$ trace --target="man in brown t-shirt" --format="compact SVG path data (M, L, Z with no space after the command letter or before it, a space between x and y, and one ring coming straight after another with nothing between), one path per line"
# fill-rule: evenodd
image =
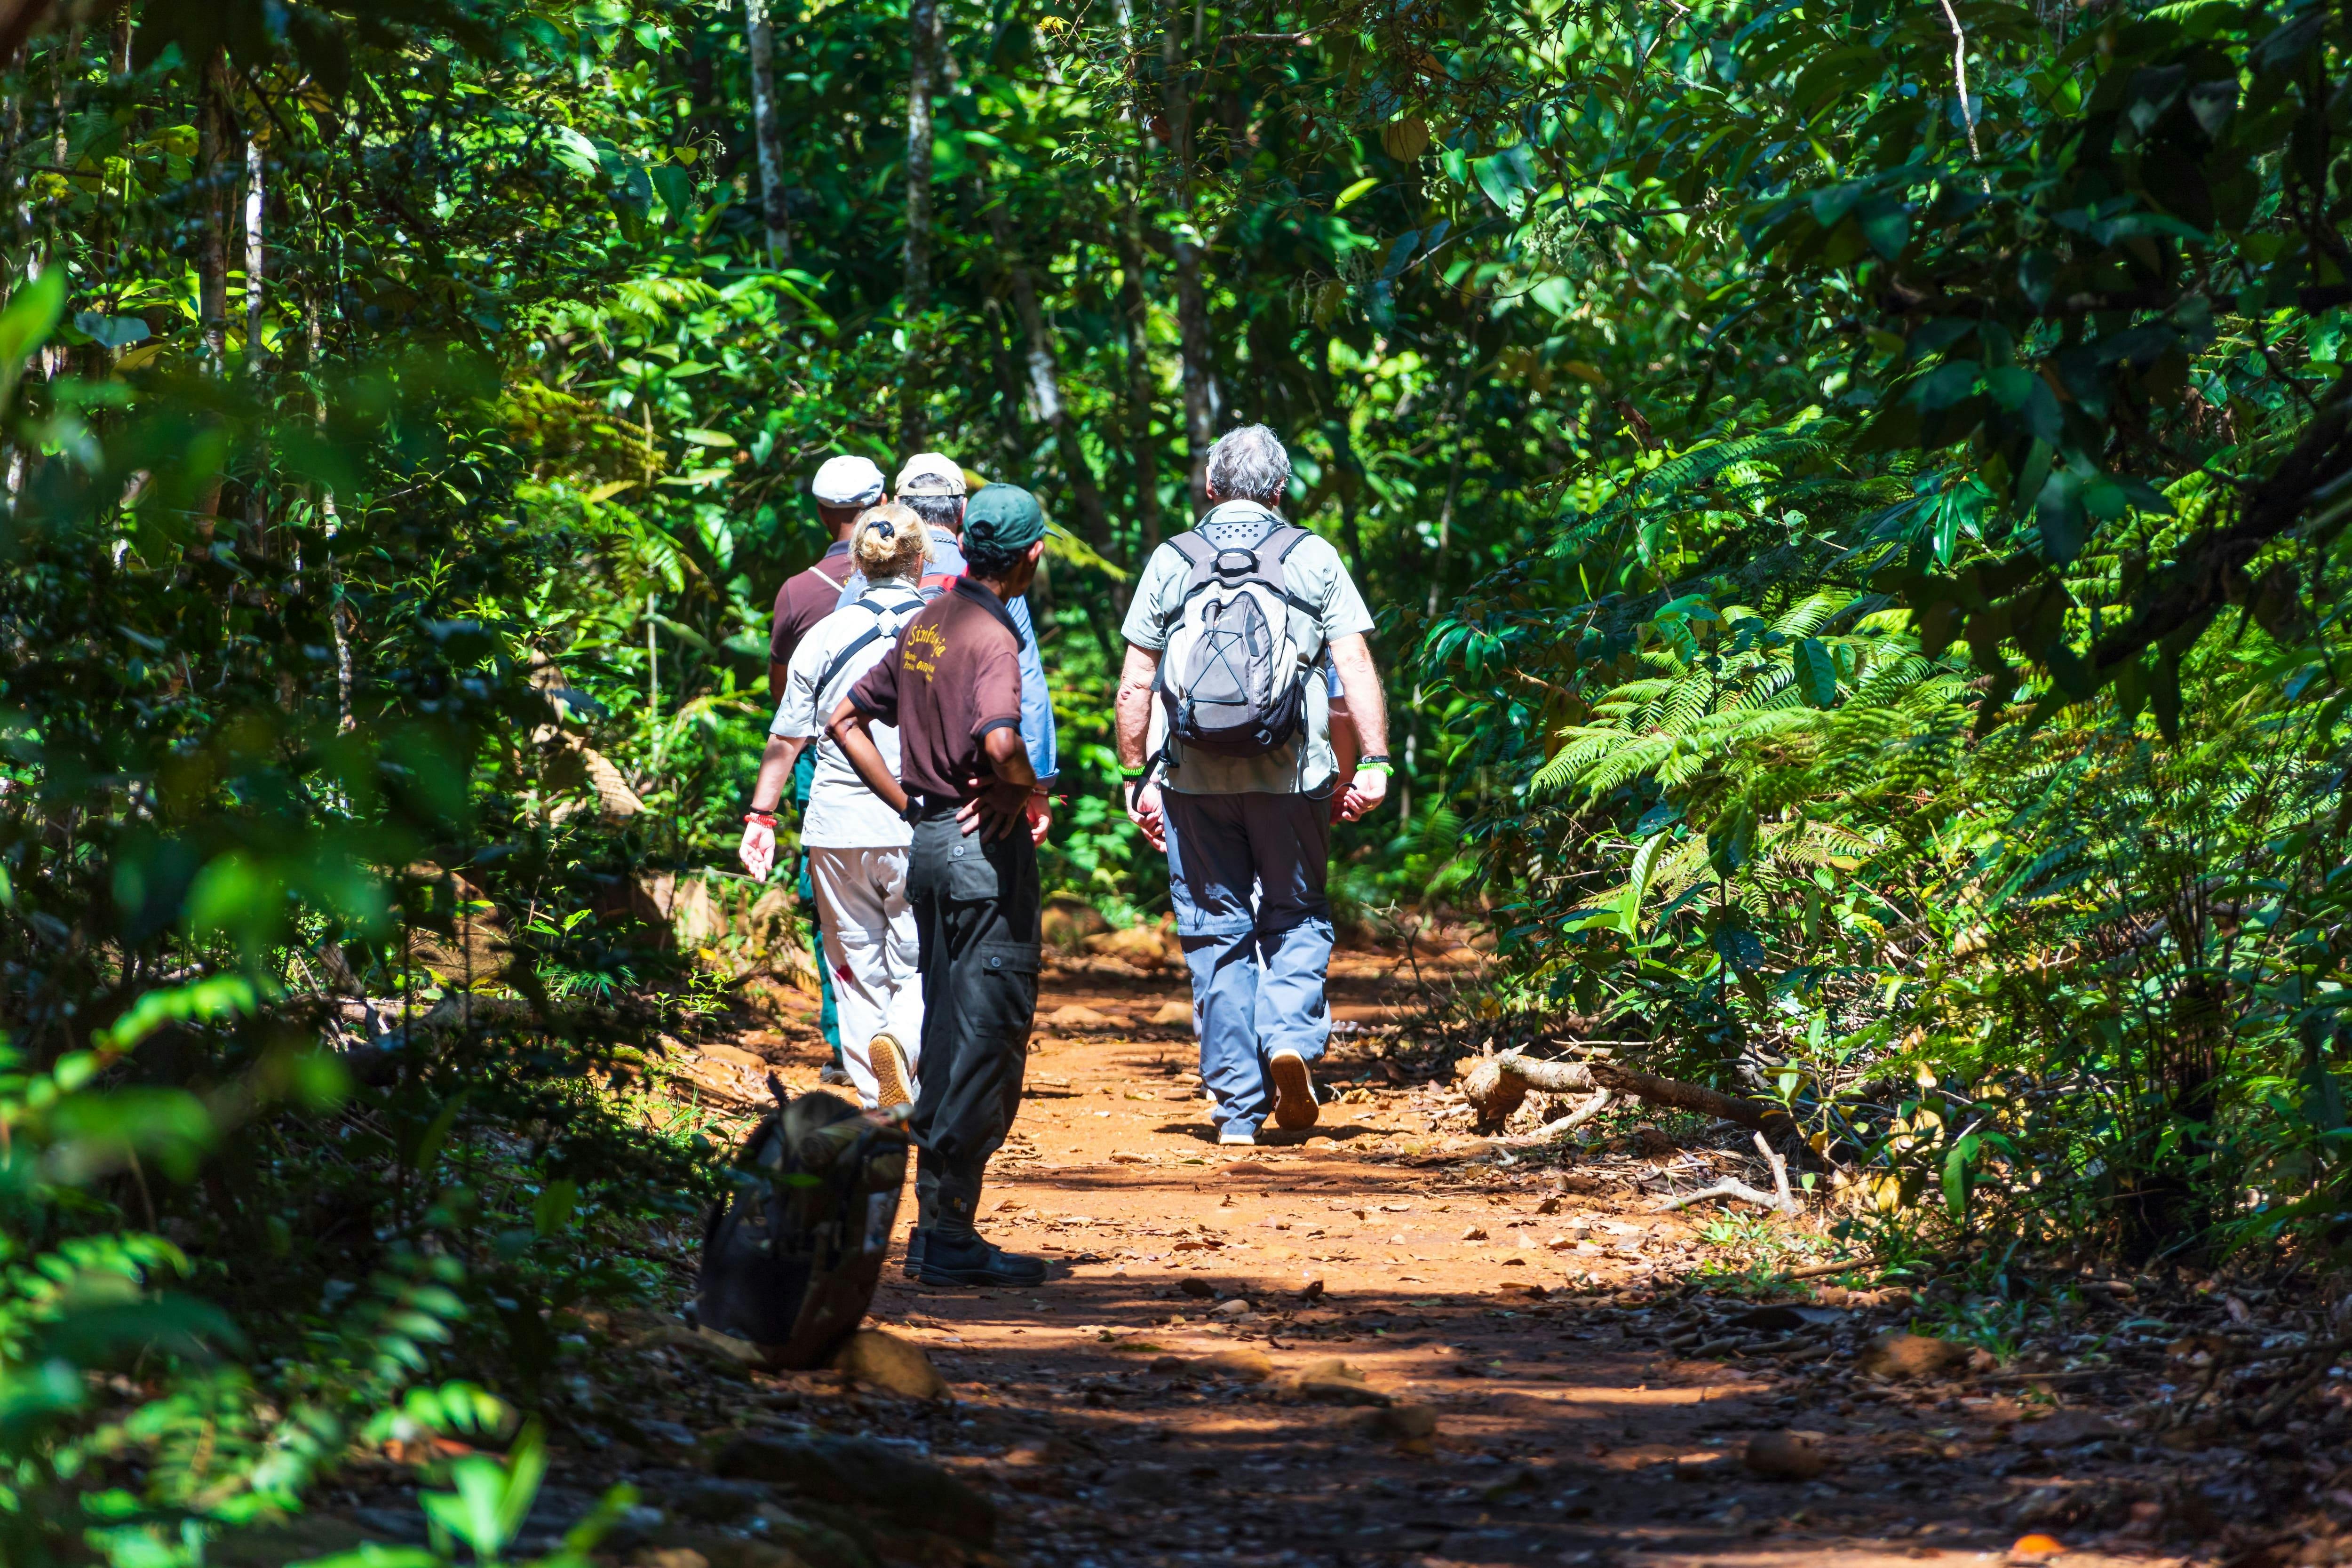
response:
M919 1146L917 1226L907 1266L924 1283L1029 1286L1045 1278L1042 1259L1005 1253L979 1237L974 1225L986 1163L1006 1137L1018 1106L1036 998L1041 949L1038 869L1024 809L1038 784L1021 735L1020 641L1004 602L1028 588L1043 550L1044 521L1034 497L1012 486L989 485L971 500L965 517L966 575L907 625L893 651L856 684L831 718L832 732L871 790L913 824L907 890L918 927L924 1005L920 1086L910 1126ZM893 777L868 730L874 722L896 725L900 745L899 776Z
M826 553L814 564L788 579L776 597L772 630L770 687L771 700L781 700L793 652L810 628L835 610L852 567L848 540L858 514L882 498L885 479L877 466L863 457L845 456L832 458L820 467L810 487L822 521L834 540ZM845 1086L851 1081L842 1061L833 979L816 920L810 919L809 931L821 990L820 1031L833 1056L820 1080ZM793 773L793 797L804 814L814 782L815 747L803 749ZM796 890L802 910L814 910L815 892L804 852L800 858Z
M780 700L792 654L807 631L839 606L842 591L852 571L848 541L858 514L882 499L885 482L880 468L862 457L835 457L820 467L810 489L832 542L818 562L785 581L776 596L772 623L770 692ZM799 795L804 804L807 791L803 785Z

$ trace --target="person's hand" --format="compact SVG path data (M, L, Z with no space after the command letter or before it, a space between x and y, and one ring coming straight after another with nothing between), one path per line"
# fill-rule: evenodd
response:
M766 881L775 862L775 830L772 826L750 821L745 826L739 848L739 858L748 873L756 880Z
M1338 820L1353 822L1376 809L1385 798L1389 778L1386 768L1376 767L1357 769L1338 799Z
M1155 783L1148 783L1130 792L1123 781L1121 787L1124 806L1129 819L1139 827L1155 849L1165 850L1165 824L1160 786Z
M969 836L979 830L990 842L1003 838L1018 828L1030 826L1026 808L1030 797L1027 787L997 781L959 809L957 816L961 833Z
M1028 797L1025 808L1029 829L1034 846L1042 847L1047 837L1052 823L1052 796L1043 793L1034 793Z

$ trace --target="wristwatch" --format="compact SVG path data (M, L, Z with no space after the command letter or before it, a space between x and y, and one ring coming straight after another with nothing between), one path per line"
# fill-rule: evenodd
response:
M903 821L911 826L919 823L921 816L922 804L919 798L909 795L898 814Z

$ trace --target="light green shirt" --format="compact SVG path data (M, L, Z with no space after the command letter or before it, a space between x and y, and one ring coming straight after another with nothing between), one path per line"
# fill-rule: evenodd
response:
M1312 650L1318 666L1306 676L1305 724L1288 744L1265 755L1244 758L1186 752L1171 742L1165 786L1179 793L1213 795L1250 793L1317 794L1328 787L1338 769L1328 733L1332 683L1322 653L1335 638L1370 632L1373 620L1333 544L1313 533L1297 544L1283 563L1286 591L1317 609L1312 616L1293 605L1289 635L1303 650ZM1148 561L1133 594L1122 629L1126 641L1138 647L1160 653L1181 617L1192 567L1173 547L1163 542ZM1271 524L1281 520L1254 501L1223 501L1201 519L1201 527L1260 519ZM1165 733L1164 710L1155 694L1151 725L1154 743Z

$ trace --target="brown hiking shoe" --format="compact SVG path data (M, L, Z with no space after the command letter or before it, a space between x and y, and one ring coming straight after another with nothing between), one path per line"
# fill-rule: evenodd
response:
M914 1102L914 1091L909 1070L903 1049L894 1036L886 1032L874 1037L870 1046L870 1060L877 1082L877 1107L886 1110Z
M1273 1120L1277 1127L1292 1131L1315 1127L1319 1114L1314 1086L1307 1061L1294 1050L1279 1050L1270 1058L1269 1075L1274 1091Z

